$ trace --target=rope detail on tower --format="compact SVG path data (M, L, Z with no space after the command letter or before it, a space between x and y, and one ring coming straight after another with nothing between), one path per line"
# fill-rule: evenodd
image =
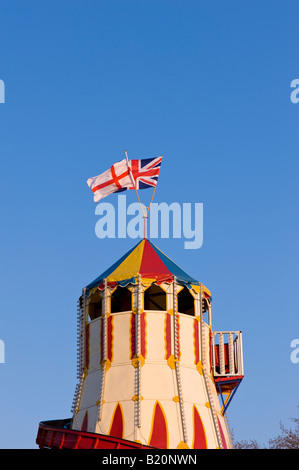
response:
M77 381L74 397L72 405L71 411L75 416L79 408L79 404L81 396L83 384L85 376L84 371L84 360L85 338L85 330L86 304L86 293L84 288L82 294L80 298L77 303L77 377L78 383Z
M136 319L135 326L136 324L135 332L136 354L138 360L137 365L135 372L135 394L136 398L135 405L135 421L137 428L141 428L141 365L140 356L141 352L140 341L140 324L141 302L142 293L141 290L141 277L139 273L138 277L137 294L137 308Z
M178 313L177 300L176 283L176 279L174 276L173 285L173 314L174 336L174 352L175 366L177 385L179 401L181 418L183 434L183 439L186 444L188 439L187 432L184 403L183 399L182 390L181 378L179 360L179 346L178 323Z
M101 323L102 322L101 329L102 327L102 352L101 371L101 375L100 394L98 402L98 421L101 421L102 417L103 405L104 387L106 371L107 351L107 303L108 305L107 298L107 279L104 280L103 303L103 307Z
M213 420L215 431L216 429L216 435L218 443L220 449L224 448L223 447L217 416L217 414L213 397L211 386L209 382L210 381L209 366L207 358L209 353L206 350L206 342L205 331L204 318L203 320L204 314L204 309L203 304L204 300L202 296L202 285L200 285L200 320L201 342L201 359L203 366L203 375L208 398Z

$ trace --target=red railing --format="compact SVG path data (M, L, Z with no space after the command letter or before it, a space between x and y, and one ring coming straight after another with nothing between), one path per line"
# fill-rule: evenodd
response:
M140 443L139 443L109 436L93 433L78 431L70 429L70 420L59 420L55 421L40 422L36 442L40 449L139 449L151 448Z
M212 362L214 378L221 377L227 377L242 376L244 375L243 364L242 331L214 331L212 337ZM223 342L225 337L227 338L227 342Z

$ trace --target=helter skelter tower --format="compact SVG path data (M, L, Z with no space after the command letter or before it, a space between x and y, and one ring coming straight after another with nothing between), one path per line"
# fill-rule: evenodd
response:
M210 291L202 284L188 275L147 239L142 239L138 244L83 290L78 303L78 382L73 403L72 418L64 421L40 423L37 441L40 447L101 448L120 448L149 447L165 449L180 449L231 448L231 440L225 413L231 399L243 377L242 336L240 331L214 331L212 327L212 301Z
M74 398L71 418L40 423L36 441L40 448L72 448L127 449L142 448L183 449L230 448L232 444L226 417L226 410L243 377L242 336L240 331L213 331L211 293L203 284L188 275L146 238L146 222L149 206L144 214L145 228L145 238L102 274L84 288L78 302L78 340L77 385ZM128 160L126 152L126 159L116 163L103 174L88 180L88 184L94 193L95 202L113 192L125 189L135 189L139 200L137 189L144 189L149 186L156 187L162 156L154 159Z

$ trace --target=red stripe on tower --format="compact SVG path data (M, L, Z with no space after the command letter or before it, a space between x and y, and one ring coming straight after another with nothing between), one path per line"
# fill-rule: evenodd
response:
M165 316L165 359L168 360L171 354L171 315L167 313Z
M135 357L136 351L136 332L135 327L136 329L135 322L135 314L132 313L131 316L131 323L130 334L130 338L131 352L130 359L132 359Z
M227 445L224 433L219 419L217 415L218 424L220 431L221 436L222 444L225 450L226 448L227 450Z
M192 448L195 449L205 449L207 448L207 444L206 437L202 421L199 413L195 405L193 405L193 425L194 429L193 442Z
M88 410L86 410L83 420L81 427L81 431L87 432L88 430Z
M89 367L89 355L90 357L89 350L89 346L90 330L90 326L88 323L85 328L85 368L88 369Z
M181 358L180 339L180 323L179 318L181 318L177 315L174 315L174 318L175 326L177 334L175 339L175 343L177 355L176 359L177 358L179 361Z
M145 359L146 355L146 315L143 311L140 315L140 349L141 354Z
M198 322L195 318L194 320L194 348L195 360L194 358L195 365L197 365L199 361L199 331Z
M107 320L107 357L112 363L113 349L113 317L110 315Z
M143 311L140 315L140 353L143 357L144 359L146 356L146 319L145 314ZM136 340L136 317L137 315L133 313L132 315L131 313L131 321L130 336L131 352L130 359L132 359L137 355Z
M161 406L157 400L154 409L151 434L149 441L149 445L155 448L168 449L168 438L167 425L163 410Z
M123 434L124 426L122 409L120 403L118 403L115 409L109 433L109 435L118 438L123 438Z

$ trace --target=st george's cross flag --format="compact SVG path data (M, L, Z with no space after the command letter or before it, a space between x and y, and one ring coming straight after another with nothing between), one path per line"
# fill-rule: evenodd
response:
M162 160L162 156L150 159L132 160L125 159L112 165L110 169L99 175L88 179L87 182L88 185L94 193L94 201L98 202L105 197L113 193L124 191L130 189L144 189L156 186Z

